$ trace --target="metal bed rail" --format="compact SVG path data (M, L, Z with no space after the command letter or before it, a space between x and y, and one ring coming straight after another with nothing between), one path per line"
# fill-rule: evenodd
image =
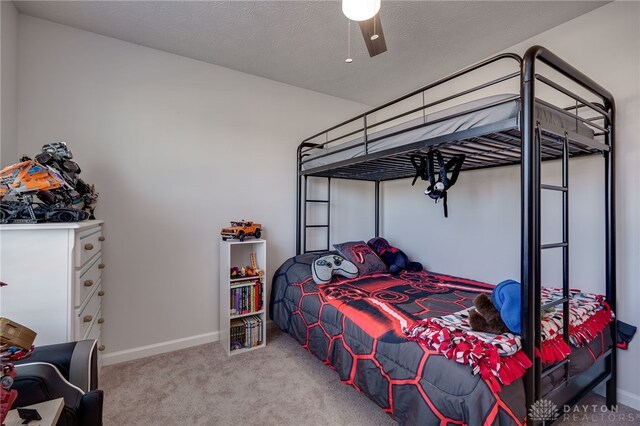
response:
M402 118L419 111L426 111L426 109L511 79L517 78L520 72L513 72L500 76L493 80L435 101L428 104L424 104L424 94L429 90L466 75L472 72L502 60L511 60L516 62L519 70L522 60L520 56L512 53L504 53L473 65L377 107L357 116L342 122L312 136L302 141L297 150L297 172L298 176L296 187L297 198L296 209L296 253L301 254L304 245L305 252L307 244L307 205L306 194L307 179L303 177L303 164L310 151L323 148L328 145L359 133L363 134L363 142L365 153L368 153L369 135L369 130L389 122ZM423 95L423 105L410 111L403 112L374 124L368 124L367 117L378 112L399 104L401 102L419 94ZM340 129L360 121L362 126L354 131L347 131L336 138L330 139L329 133ZM379 211L379 190L376 190L376 211ZM318 143L313 141L323 136L326 141ZM379 182L382 179L366 179L361 180L372 180ZM327 225L326 232L330 234L330 229ZM318 174L317 176L329 177L328 175ZM379 225L376 221L376 229L379 230ZM330 241L329 234L325 240ZM338 150L345 150L344 146ZM432 124L426 122L422 125ZM379 183L375 184L378 189ZM376 220L380 219L378 214Z
M543 370L535 352L541 345L540 317L543 308L561 305L564 314L563 337L568 343L569 335L569 158L598 152L604 155L605 259L606 298L612 310L616 310L615 232L615 170L614 153L615 131L615 104L612 94L582 73L543 47L533 45L522 58L514 54L502 54L476 64L337 125L306 139L299 145L297 153L297 194L296 253L307 252L306 230L315 226L306 224L307 203L322 203L327 205L326 242L329 250L331 178L367 180L375 182L375 236L380 232L380 181L410 177L407 159L411 152L436 146L446 155L468 153L467 169L493 167L520 163L521 170L521 262L523 351L533 362L533 367L526 371L524 379L527 409L542 396L541 378L560 368L565 368L566 392L562 403L574 402L589 389L606 382L606 402L611 407L616 406L616 344L603 355L604 372L585 384L580 384L586 375L569 378L569 363L564 362ZM368 116L409 98L503 59L515 60L520 68L520 117L505 128L505 122L436 137L426 143L422 141L373 153L368 152L368 145L383 137L369 138L369 129L516 77L512 72L495 79L421 106L395 115L376 124L367 125ZM303 170L304 159L311 151L319 149L363 131L364 154L357 161L343 160L307 171ZM541 307L541 250L562 249L563 298ZM559 191L562 195L562 242L542 245L541 240L541 190ZM595 137L603 137L604 143L537 121L535 110L538 102L570 117L580 123L593 129ZM541 161L560 158L562 165L562 185L543 184L541 180ZM539 61L571 83L581 87L597 98L597 102L590 101L554 80L537 72L535 67ZM327 177L329 186L326 200L308 200L306 187L308 176ZM543 85L571 99L576 104L562 108L536 98L537 85ZM363 127L329 140L329 133L360 120ZM390 133L397 134L437 122L424 119L422 124ZM611 325L611 337L615 340L616 330L615 321ZM325 135L325 142L316 143L312 140ZM301 202L304 181L304 203ZM592 114L587 118L581 111ZM304 233L304 247L300 244Z
M535 358L536 347L540 348L541 338L540 322L541 310L541 250L549 248L562 248L563 258L563 297L557 303L562 303L564 318L564 339L568 342L569 297L569 236L568 232L569 210L568 201L569 185L567 135L562 140L563 153L562 162L562 186L556 188L541 183L541 124L535 121L536 94L537 82L544 84L575 100L575 109L588 108L598 114L593 120L586 120L576 114L572 114L575 119L600 130L605 138L606 149L602 149L605 162L605 273L606 299L614 313L616 308L615 246L615 183L614 178L615 104L612 94L582 73L543 47L534 45L524 55L522 64L521 89L522 106L521 111L522 158L521 165L521 272L522 294L522 328L523 350L535 363L524 375L526 406L531 407L534 402L541 398L541 377L550 370L543 371L539 358ZM558 190L562 191L563 239L562 243L541 245L541 189ZM614 320L611 327L613 346L606 354L605 372L578 391L579 395L586 389L606 381L606 404L612 408L617 404L616 387L616 351L615 346L616 326ZM602 104L591 102L536 72L537 62L543 63L562 76L582 87L601 100ZM568 363L564 363L566 383L569 382ZM567 401L574 401L578 394L570 394ZM599 120L604 121L603 127L593 122Z
M494 102L474 108L466 110L430 121L425 121L420 124L399 130L380 136L372 138L367 138L363 141L364 155L368 155L369 153L368 148L371 143L420 128L429 125L437 124L448 120L466 115L470 113L481 111L489 108L508 103L520 97L518 96L513 96L502 100ZM330 155L348 150L354 147L350 145L344 144L349 146L338 147L326 153L314 156L314 159L322 158ZM403 117L411 113L409 112L405 113L399 114L389 119L384 120L383 123ZM417 110L422 110L437 103L432 103L419 108ZM327 144L325 143L309 149L321 148ZM381 125L382 123L378 123L375 125ZM305 162L303 158L302 165Z
M492 86L519 76L519 71L502 75L490 81L453 94L429 103L400 113L388 118L372 124L368 122L368 117L386 109L397 105L403 101L420 94L424 96L426 92L437 87L502 60L515 60L519 68L522 60L518 55L510 53L504 53L485 60L420 88L414 91L333 126L306 139L300 145L300 152L303 156L314 149L323 148L330 144L361 133L366 154L368 150L368 144L374 141L369 139L369 133L371 129L441 104ZM330 139L329 133L338 130L357 121L361 121L361 125L356 130L348 131ZM322 136L326 137L324 142L314 143L313 141Z
M442 145L446 144L450 151L459 150L451 145L463 145L471 141L475 151L466 150L468 162L472 162L474 157L486 159L486 152L494 149L496 143L511 146L503 148L502 152L517 151L520 147L520 137L516 138L517 144L503 141L490 134L493 126L482 127L482 132L477 127L458 131L438 137L418 138L410 144L383 148L372 151L368 148L376 142L453 119L508 103L521 98L519 94L434 119L430 119L424 114L419 123L396 130L392 127L378 133L370 134L368 130L426 109L511 79L520 73L509 73L487 82L434 101L398 114L367 126L366 113L343 123L353 123L357 118L362 118L364 127L344 133L339 136L329 139L330 129L339 129L341 125L334 126L328 130L308 138L298 147L298 173L302 175L329 176L331 170L345 169L346 166L353 165L355 171L372 160L382 158L393 160L392 156L413 151L424 150L436 146L443 151ZM584 127L600 130L602 134L606 134L606 129L595 122L606 118L600 114L602 108L587 101L578 95L574 96L585 103L580 103L581 107L592 107L600 116L584 118L578 114L579 107L560 108L541 99L535 100L548 108L576 121L576 131L569 131L570 153L573 157L577 152L588 154L608 149L606 145L578 132L578 123ZM556 138L564 136L564 129L546 123L545 128L545 150L557 152L556 158L560 159L562 150L552 147L557 143ZM351 155L346 159L309 167L303 167L311 160L315 161L351 150ZM508 155L491 156L495 161L486 161L474 168L491 167L510 164ZM568 96L575 94L545 77L539 76L551 87ZM329 147L329 145L362 132L366 132L366 137ZM500 124L505 128L499 130L519 127L519 123L509 124L507 119ZM477 65L479 68L467 69L468 73L494 62L486 61ZM395 105L413 94L409 94L387 104ZM366 180L379 180L355 175L346 178ZM326 142L311 142L321 136L325 136ZM549 134L558 136L549 142ZM376 108L372 111L379 111L385 106ZM340 172L333 177L343 177ZM394 178L405 177L402 173ZM443 78L443 83L452 80ZM428 87L435 87L437 82Z

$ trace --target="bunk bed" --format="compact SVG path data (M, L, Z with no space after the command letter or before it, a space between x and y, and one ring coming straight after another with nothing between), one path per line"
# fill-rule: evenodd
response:
M520 424L536 401L546 398L558 406L572 405L598 385L606 384L606 404L612 408L617 404L616 381L615 321L585 348L575 348L567 359L547 366L535 354L541 343L541 313L555 306L564 314L563 340L569 342L569 312L571 300L569 273L569 158L601 154L604 158L605 256L605 298L612 311L616 312L614 167L615 107L611 93L543 47L533 46L523 56L507 53L490 58L312 136L301 143L297 151L297 191L296 256L283 264L274 277L270 313L277 325L301 342L305 348L339 372L341 379L365 393L401 423L446 424ZM522 377L498 392L466 370L470 367L435 356L415 342L406 340L379 318L370 322L378 313L360 312L361 304L344 302L345 309L328 302L327 292L348 292L347 286L326 287L314 285L309 268L315 258L330 252L331 209L326 207L326 223L309 225L306 215L310 205L330 205L331 179L348 179L374 182L375 236L380 234L380 182L413 177L416 173L410 156L438 149L447 160L458 154L465 154L462 171L510 165L521 165L521 295L522 351L533 364ZM487 289L484 283L427 272L416 275L360 277L351 290L357 292L413 286L454 288L458 303L470 307L472 296ZM551 244L541 244L541 199L541 190L559 192L562 196L562 240ZM555 248L562 253L562 297L542 304L541 251ZM433 93L446 84L456 88L456 82L500 62L507 62L516 69L439 99ZM552 185L541 183L541 161L560 160L562 167L562 184ZM308 198L307 184L310 177L325 178L328 186L326 199ZM518 81L519 93L503 93L480 96L486 90L510 80ZM537 97L543 86L572 102L562 107ZM308 232L316 228L326 232L326 246L312 250L308 243ZM406 303L417 303L422 307L443 302L427 291ZM422 97L421 106L401 109L403 100ZM437 107L478 94L475 99L433 112ZM406 308L403 319L419 317L420 309ZM553 75L553 79L539 72L540 65ZM389 118L379 119L386 110L394 112ZM530 424L540 421L529 415L525 420ZM338 335L341 345L334 344Z

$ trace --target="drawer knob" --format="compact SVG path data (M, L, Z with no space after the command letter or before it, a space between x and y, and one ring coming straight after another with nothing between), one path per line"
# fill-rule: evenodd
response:
M97 320L98 324L102 324L104 323L104 319L102 318L100 318Z
M101 290L98 292L98 296L104 296L105 294L105 292Z
M84 282L84 286L89 287L90 287L95 283L91 280L85 280Z
M91 322L93 318L92 315L87 315L83 317L83 322Z
M101 345L98 347L98 351L103 351L105 350L105 346L103 345Z
M103 236L101 236L97 239L101 242L105 241L105 237Z
M106 265L103 263L102 263L98 265L99 270L100 269L104 269Z
M94 248L93 244L89 243L87 243L86 245L85 243L84 249L87 250L92 250Z

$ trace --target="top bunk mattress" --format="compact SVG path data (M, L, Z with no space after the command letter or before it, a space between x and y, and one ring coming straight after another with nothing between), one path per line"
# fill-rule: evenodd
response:
M515 94L508 93L486 97L468 102L411 120L368 134L368 139L373 141L368 143L367 153L370 154L430 139L441 136L511 120L514 124L519 120L520 108L520 98ZM303 158L302 169L307 170L354 158L365 155L364 136L356 138L327 148L313 149ZM590 139L594 139L594 133L591 128L569 116L549 107L543 101L536 101L536 119L541 122L542 127L557 128L579 134ZM410 129L405 132L395 133L405 129ZM446 119L449 115L453 118Z

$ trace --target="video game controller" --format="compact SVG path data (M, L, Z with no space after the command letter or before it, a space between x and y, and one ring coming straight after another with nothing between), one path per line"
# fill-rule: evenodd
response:
M348 278L354 278L358 276L358 269L355 265L342 257L338 255L327 255L315 260L312 265L312 273L314 281L318 284L325 284L330 282L333 275L339 275Z

